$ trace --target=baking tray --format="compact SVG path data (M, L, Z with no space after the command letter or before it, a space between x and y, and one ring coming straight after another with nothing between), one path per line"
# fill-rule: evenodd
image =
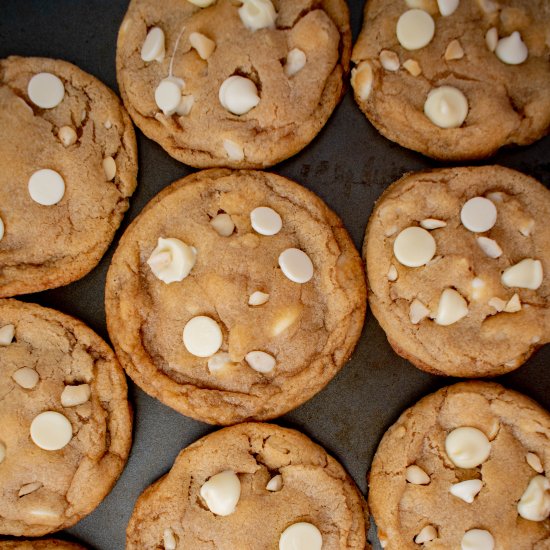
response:
M384 433L404 409L426 394L455 381L421 372L393 352L375 318L368 312L364 330L352 359L327 387L310 401L275 422L282 425L299 429L324 447L344 465L362 491L366 493L366 475L378 443ZM362 115L349 92L319 136L302 153L274 167L273 171L301 183L319 195L341 216L357 247L361 249L364 231L374 203L386 187L406 172L443 165L392 143L381 136ZM69 61L95 76L116 91L115 53L118 28L128 4L122 0L0 0L0 58L13 55L53 57ZM185 417L149 397L129 381L130 396L135 412L134 444L127 466L115 488L95 511L61 536L77 539L97 550L122 550L125 545L125 529L137 498L146 487L169 470L180 450L216 428ZM137 130L139 152L138 187L126 216L113 244L97 268L82 280L62 288L26 296L22 298L69 313L83 320L103 337L108 340L103 303L105 276L114 250L122 232L150 199L171 182L190 173L191 169L175 160ZM525 393L550 410L550 346L546 346L517 371L497 379L506 386ZM484 163L497 163L525 172L550 186L550 140L549 136L532 146L504 150ZM362 22L363 0L349 0L353 34L356 38ZM372 529L370 539L377 539Z

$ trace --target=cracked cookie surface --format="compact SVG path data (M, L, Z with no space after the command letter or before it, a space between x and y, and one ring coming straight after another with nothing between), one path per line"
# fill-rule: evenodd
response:
M0 351L1 374L0 379L0 459L0 533L15 536L39 536L71 526L93 510L109 492L125 465L131 444L131 416L124 373L111 349L93 331L77 320L53 310L12 300L0 300L0 329L2 333ZM37 417L47 411L54 411L65 418L64 423L70 428L68 444L58 450L47 450L35 443L36 433L31 427ZM58 424L49 431L43 427L38 442L43 445L44 440L60 429ZM11 327L13 334L6 337L6 327ZM84 393L68 395L75 388Z
M198 173L174 183L153 199L122 237L108 274L106 292L107 325L117 354L130 377L147 392L183 414L211 423L228 424L248 419L268 419L281 415L307 400L323 388L347 361L360 335L366 308L366 292L361 259L340 219L314 194L290 180L268 173L216 169ZM157 279L148 264L159 238L176 238L196 249L196 263L186 278L169 284ZM198 316L208 316L221 328L221 354L229 354L227 368L212 372L209 357L198 357L189 352L182 341L182 331L189 321ZM313 265L313 278L308 282L299 285L285 276L277 261L282 252L293 247L306 252ZM251 210L262 206L275 210L282 219L282 228L275 236L263 236L251 227ZM247 353L259 350L272 356L277 363L270 372L257 372L246 362ZM210 222L220 213L230 215L235 227L229 236L220 236ZM268 295L268 300L260 305L249 305L249 298L258 291Z
M550 546L550 520L530 521L518 515L518 502L532 479L538 475L548 476L550 465L550 415L531 399L496 384L476 381L456 384L428 396L403 413L396 423L386 432L375 455L369 478L369 506L377 525L379 537L386 550L416 549L422 546L412 540L427 526L435 527L437 535L424 546L438 550L460 547L465 532L472 529L488 530L494 539L495 548L506 550L543 550ZM490 442L491 451L487 460L478 467L467 469L457 468L446 453L446 436L453 430L464 425L482 431ZM453 484L474 479L482 480L482 486L472 502L466 502L449 492ZM412 464L421 468L428 477L420 484L407 481L405 472ZM527 453L538 456L537 471L527 462Z
M95 267L110 244L128 206L128 200L136 187L137 155L134 131L130 118L113 92L95 78L67 62L42 58L11 57L0 61L0 158L3 168L0 174L0 216L4 231L0 243L0 297L6 297L62 286L82 277ZM44 169L54 170L63 178L65 186L63 197L55 204L47 206L34 201L28 189L29 180L34 173ZM65 92L62 101L54 108L41 108L30 99L28 91L31 78L40 73L50 73L59 78ZM109 182L102 162L108 156L113 159L117 171Z
M203 10L185 0L172 0L159 3L148 0L132 0L119 32L117 51L117 77L124 102L137 126L177 160L196 167L211 167L258 168L270 166L299 152L313 139L325 124L343 94L344 89L343 78L348 71L351 45L348 8L344 0L274 0L273 4L277 14L273 27L252 31L245 26L239 15L239 3L232 0L218 0ZM220 105L219 88L225 80L235 74L250 78L258 88L260 103L246 114L236 116ZM160 82L168 76L171 68L174 77L184 80L182 94L193 99L191 111L185 115L164 115L155 102L155 91ZM155 27L160 28L164 35L165 53L161 60L144 61L140 53L148 32ZM192 33L200 33L215 43L215 50L204 60L192 46L189 38ZM306 57L305 65L295 74L287 77L284 66L289 52L298 48ZM229 154L226 139L232 143L229 148L238 152ZM179 36L178 48L172 56Z
M85 550L85 548L78 544L55 539L46 539L48 540L8 541L0 541L0 550Z
M323 550L365 550L370 547L367 542L368 514L365 501L351 479L340 465L319 446L297 431L262 423L246 423L218 431L201 439L181 452L169 473L147 489L138 500L127 530L127 546L128 550L165 548L164 537L167 529L177 541L177 548L264 550L276 548L281 534L289 525L302 521L311 523L319 529L323 538ZM234 512L224 517L213 515L200 495L200 488L208 479L222 471L232 471L238 475L241 487L240 497ZM278 491L267 491L266 485L274 475L282 475L282 488Z
M497 166L445 169L407 175L390 186L376 203L367 228L363 252L366 261L371 307L395 351L420 368L436 374L466 377L494 376L516 369L539 347L550 341L550 229L546 220L550 215L550 192L534 179L515 171ZM394 253L394 244L401 231L410 226L416 227L429 218L444 222L445 226L429 230L437 245L433 259L421 267L406 267L397 260ZM476 234L461 224L461 209L468 200L476 196L489 197L497 209L496 224L488 231ZM541 262L543 281L537 289L509 287L502 283L502 272L528 257ZM465 317L448 326L437 324L435 319L442 292L448 288L456 290L466 301L468 312ZM488 256L479 244L478 237L492 240L501 248L502 254L496 258ZM425 306L425 313L421 319L413 319L412 305L416 300ZM517 293L520 308L509 312L503 310Z
M544 0L460 0L457 10L447 16L441 16L436 0L369 0L366 4L363 29L354 48L352 59L357 65L355 79L355 96L360 107L375 127L386 137L406 147L438 159L465 160L489 156L505 145L526 145L544 136L550 127L550 4ZM457 128L439 128L424 113L424 104L430 91L440 86L451 86L461 91L467 99L469 111L463 124ZM421 49L409 51L402 46L396 37L396 25L401 15L412 7L423 8L431 14L435 23L435 33L430 43ZM488 46L487 34L490 29L495 41L519 32L528 52L527 60L517 65L505 64ZM392 55L392 62L382 65L383 57Z

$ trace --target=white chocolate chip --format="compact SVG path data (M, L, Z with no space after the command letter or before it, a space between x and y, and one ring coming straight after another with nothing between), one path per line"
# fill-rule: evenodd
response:
M463 537L461 543L461 550L494 550L494 539L488 531L479 529L472 529L474 530L467 531Z
M436 219L430 218L421 221L420 224L421 227L427 230L432 230L440 228L446 227L447 223L444 221Z
M373 73L371 65L367 61L363 61L356 67L351 70L351 84L357 97L361 101L366 101L369 97L372 90L373 82Z
M463 296L455 290L451 288L447 288L441 294L435 319L434 318L436 324L444 326L448 326L457 322L466 316L469 312L467 303Z
M301 250L294 248L290 248L283 251L280 255L278 261L280 267L283 273L287 278L296 283L304 284L310 281L314 273L313 263L307 254Z
M263 305L264 304L269 300L270 296L269 294L259 291L254 291L250 296L248 301L248 305L255 306Z
M440 12L442 16L449 16L455 12L459 5L459 0L437 0L438 7Z
M117 169L115 160L112 156L108 156L103 159L103 167L105 175L107 181L112 181L116 174Z
M496 49L498 42L498 31L496 27L491 27L487 32L485 36L486 45L490 52L494 52Z
M413 76L418 76L422 73L422 69L417 61L412 59L409 59L404 62L403 63L403 68L404 68Z
M518 293L513 295L513 296L504 307L504 312L510 313L514 313L520 311L522 308Z
M287 56L286 61L284 68L285 75L290 78L302 70L305 65L307 60L305 52L304 52L298 48L294 48L289 52Z
M256 232L262 235L268 236L272 236L278 233L282 227L282 220L279 214L271 208L267 207L256 207L250 214L251 225Z
M397 39L404 48L408 50L415 50L423 48L431 42L435 32L435 24L433 19L430 14L423 10L419 9L412 9L403 13L398 20L396 28Z
M165 116L170 116L176 113L182 98L182 91L183 85L176 79L169 77L162 80L157 87L155 91L155 101L159 109L163 112Z
M535 220L531 219L522 224L522 226L520 226L519 230L522 235L526 237L530 236L533 229L535 225Z
M19 497L22 497L36 491L36 490L40 489L43 485L42 483L37 481L37 482L28 483L28 484L22 486L19 491L18 494Z
M241 484L237 475L232 471L224 471L213 476L201 486L200 494L210 511L214 514L220 516L229 516L234 512L240 498L241 490Z
M478 479L468 480L461 482L453 484L450 489L450 493L455 496L467 503L472 503L477 495L481 490L483 485L482 481Z
M484 13L488 14L496 12L499 8L499 4L495 2L492 0L477 0L479 6Z
M75 130L70 126L64 126L59 129L58 134L59 139L66 148L76 143L77 139L77 134Z
M426 542L429 542L437 538L438 534L436 529L432 525L428 525L423 528L416 536L413 541L417 544L422 544Z
M56 204L63 198L65 191L65 183L61 175L56 171L49 169L42 169L33 173L29 179L28 184L28 190L31 197L36 203L46 206L51 206Z
M208 368L211 374L215 374L219 373L227 368L233 364L230 354L222 352L216 354L209 358L208 363Z
M1 326L0 331L0 346L7 346L11 344L13 340L15 333L15 326L12 324Z
M429 316L430 312L428 308L420 301L418 299L414 299L410 306L409 311L409 317L412 324L418 324L427 317Z
M428 485L431 481L430 477L423 469L418 466L413 464L407 467L405 471L405 477L408 482L415 485Z
M406 5L410 8L415 8L422 9L429 12L429 13L436 14L438 10L437 4L436 0L405 0Z
M168 528L164 530L163 537L163 542L164 550L176 550L177 546L177 542L173 531L171 528Z
M292 525L284 530L280 537L279 544L279 550L321 550L323 543L323 541L321 533L317 527L310 523L304 522L300 522Z
M91 394L91 389L89 384L85 384L73 385L66 385L61 395L61 403L63 407L72 407L80 405L87 402L90 398Z
M524 288L534 290L538 289L541 286L543 277L542 261L530 259L524 259L518 263L507 268L502 274L501 281L505 286L510 287Z
M159 238L157 246L153 251L147 262L155 276L162 281L167 284L181 281L188 276L195 264L197 255L196 249L175 238Z
M182 96L179 104L176 110L176 114L183 116L188 116L194 106L195 100L193 95L185 95Z
M493 202L483 197L474 197L466 202L462 207L460 216L462 224L470 231L478 233L489 231L495 225L497 217L497 210Z
M501 248L495 240L483 236L481 237L477 237L476 240L478 245L485 254L489 257L495 259L501 256L503 252Z
M529 451L526 455L526 460L529 465L532 469L538 473L542 474L544 471L544 469L541 461L537 454L530 452Z
M394 254L397 260L403 265L410 267L419 267L425 265L434 257L436 250L436 244L434 239L428 231L419 227L413 226L402 230L396 238L393 247Z
M235 229L235 225L230 215L226 213L220 213L213 218L210 223L213 228L219 235L223 237L227 237L231 235Z
M480 278L479 277L475 277L472 281L471 285L472 287L472 298L476 300L480 299L483 293L482 290L485 286L485 282Z
M393 282L397 280L398 276L398 273L396 268L394 265L390 265L387 276L388 280Z
M487 198L496 203L502 203L504 199L504 195L502 192L497 191L493 192L487 193Z
M112 122L110 120L106 120L104 124L104 126L106 129L110 129L112 126Z
M4 235L4 224L2 218L0 218L0 241L1 241Z
M283 480L282 475L278 474L271 478L269 482L268 482L266 486L266 490L273 492L277 492L281 490L283 485Z
M217 0L188 0L188 1L196 6L203 8L205 8L213 4Z
M160 62L164 59L165 53L165 36L163 30L157 26L150 29L142 46L141 53L141 57L143 61L148 62L155 60Z
M545 476L539 475L531 479L527 488L523 494L517 506L519 515L525 519L538 522L546 520L550 514L550 482Z
M277 14L271 0L243 0L243 4L238 11L241 20L246 27L253 32L265 28L274 28Z
M300 305L294 305L282 309L281 313L277 316L271 326L270 335L273 337L279 336L282 333L295 323L300 317L302 309Z
M274 357L262 351L253 351L246 354L245 359L249 366L254 370L258 372L263 374L271 372L275 368L276 362Z
M498 312L499 312L503 311L506 306L506 302L503 300L497 297L493 297L488 301L488 305L492 307Z
M185 326L183 332L183 343L189 353L198 357L209 357L215 354L221 347L223 340L222 332L217 322L211 318L206 316L196 316L188 321Z
M13 373L12 377L15 382L21 387L25 389L32 389L38 384L39 380L39 376L37 372L33 369L28 367L22 367Z
M449 61L454 60L462 59L464 56L464 50L460 44L459 40L455 39L450 42L446 49L444 56L445 60Z
M395 52L388 50L382 50L379 56L380 62L383 68L389 71L398 71L400 66L399 56Z
M224 108L233 114L238 115L244 115L259 104L260 98L255 83L250 79L237 75L233 75L225 80L220 87L219 92L219 101Z
M29 98L34 104L43 109L50 109L55 107L60 104L63 100L65 92L64 86L61 80L56 76L50 73L43 72L35 75L30 79L27 90Z
M469 427L459 427L450 432L446 438L445 445L446 453L456 467L468 469L474 468L485 462L489 457L491 450L491 444L486 435L477 428Z
M225 150L230 160L240 162L244 160L245 156L243 147L239 144L229 139L224 139L223 144Z
M466 119L469 110L467 98L460 90L451 86L441 86L430 91L425 102L424 109L425 114L433 124L443 129L456 128L460 127Z
M499 40L495 50L496 56L504 63L512 65L517 65L525 62L528 57L528 48L522 40L519 32L515 31L509 36Z
M72 440L72 427L70 422L66 417L59 413L54 411L46 411L36 416L32 422L30 428L30 433L32 441L39 447L45 450L52 451L56 451L65 447Z
M393 225L384 229L384 235L388 237L393 235L397 232L398 228L397 226Z
M7 449L4 443L0 442L0 464L5 460L6 454Z
M207 60L215 50L216 46L215 42L203 34L198 32L194 32L190 34L189 39L191 46L196 50L198 54L203 60Z

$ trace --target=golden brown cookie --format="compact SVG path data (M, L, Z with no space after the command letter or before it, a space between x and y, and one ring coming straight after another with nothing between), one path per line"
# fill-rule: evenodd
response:
M0 550L86 550L85 547L75 543L54 539L47 539L43 540L22 540L0 541Z
M0 534L18 536L39 536L69 527L94 510L111 489L126 463L131 443L131 416L124 373L111 349L93 331L77 320L53 310L12 300L0 300L0 419Z
M268 424L246 423L218 431L203 438L181 452L169 473L147 489L138 500L127 529L127 550L192 548L198 550L215 548L219 550L266 550L276 548L283 550L309 549L322 550L365 550L371 546L367 544L368 514L362 495L340 464L300 432Z
M531 399L494 383L466 382L444 388L426 397L405 412L385 434L375 455L369 478L369 505L377 525L380 542L386 550L403 550L420 548L478 550L544 550L550 543L550 479L550 415Z
M269 419L286 413L319 392L346 363L361 333L366 306L366 292L361 260L340 219L314 194L290 180L268 173L217 169L197 173L174 183L154 198L123 235L108 274L106 290L107 324L115 349L127 373L145 391L185 415L211 423L230 424L249 419Z
M550 128L550 3L546 0L369 0L366 4L363 29L354 48L352 58L356 65L352 72L352 83L359 106L376 128L386 137L406 147L438 159L465 160L489 156L505 145L527 145L544 136Z
M550 192L534 179L515 171L498 166L455 168L409 174L390 186L376 204L368 224L363 251L366 262L372 310L385 332L394 350L420 368L436 374L466 377L496 376L519 367L539 347L550 341L550 228L547 222L550 216Z
M117 51L117 76L123 100L135 123L150 138L157 142L173 157L194 167L213 167L258 168L270 166L295 154L311 142L327 121L343 94L343 78L349 67L351 40L348 9L344 0L249 0L240 3L230 0L204 1L172 0L161 2L133 0L119 31Z
M136 187L137 155L134 131L130 118L113 92L95 78L67 62L42 58L11 57L0 61L0 237L0 297L6 297L65 285L82 277L95 267L110 244L128 206L128 200Z

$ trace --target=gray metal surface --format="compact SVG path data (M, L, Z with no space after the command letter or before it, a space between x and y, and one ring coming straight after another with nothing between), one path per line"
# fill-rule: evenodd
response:
M366 492L366 475L380 437L404 409L426 394L454 381L422 373L393 352L377 322L369 311L362 337L350 362L324 391L302 406L277 421L281 425L297 428L317 441L342 462L362 490ZM318 138L299 155L273 168L275 172L293 179L316 192L341 216L357 247L361 247L364 231L374 202L388 185L406 172L441 165L420 155L404 149L381 137L360 112L349 91ZM117 31L128 3L123 0L0 0L0 58L10 55L41 56L65 59L94 75L116 91L115 52ZM119 550L124 548L125 529L137 497L148 485L169 470L178 452L184 447L215 428L184 417L151 398L130 383L130 395L135 411L134 444L127 467L113 491L94 512L62 536L79 540L98 550ZM139 185L121 229L109 251L95 270L82 280L63 288L23 297L77 316L107 339L103 302L106 271L121 232L151 198L172 181L192 171L168 156L158 145L147 139L138 130L139 162ZM498 380L505 385L531 396L548 409L550 405L549 345L517 371ZM502 151L489 161L518 169L537 178L548 186L550 182L550 136L529 147ZM355 38L361 26L363 0L348 0L352 15L352 27Z

